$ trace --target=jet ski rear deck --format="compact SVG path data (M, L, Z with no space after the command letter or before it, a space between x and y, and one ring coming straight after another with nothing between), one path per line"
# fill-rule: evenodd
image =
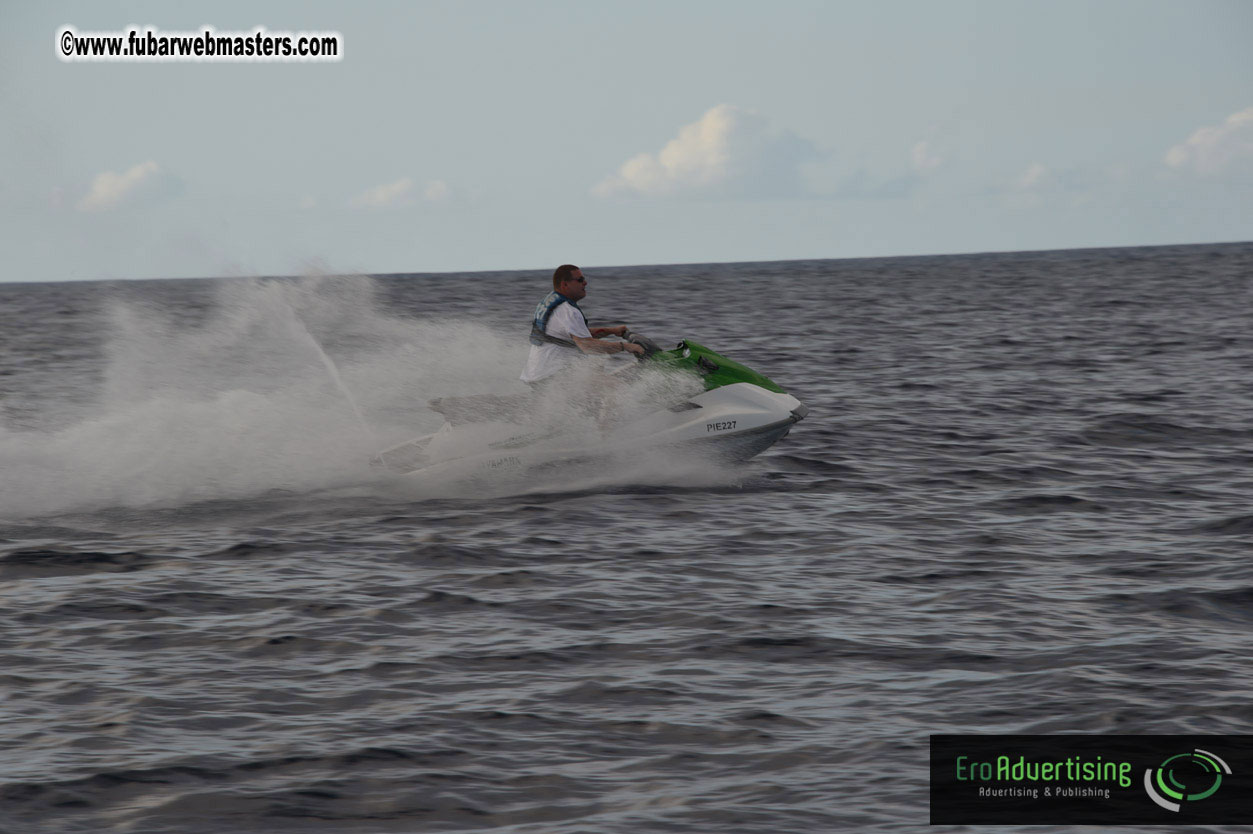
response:
M430 401L430 407L447 420L439 431L386 449L378 454L373 462L404 475L435 470L468 474L526 470L564 461L634 456L648 450L683 448L728 461L746 461L785 437L809 411L802 403L765 376L687 339L667 352L638 334L631 339L647 348L639 367L693 375L701 380L705 390L617 425L580 428L567 423L549 424L535 418L535 394L445 397Z

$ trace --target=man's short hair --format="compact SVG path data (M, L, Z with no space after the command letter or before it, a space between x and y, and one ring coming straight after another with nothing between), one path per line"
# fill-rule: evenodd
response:
M553 278L553 289L557 291L562 283L571 279L574 271L581 269L573 264L563 264L554 271Z

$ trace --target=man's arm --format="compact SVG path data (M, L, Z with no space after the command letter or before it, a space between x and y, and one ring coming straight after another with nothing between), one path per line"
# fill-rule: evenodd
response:
M641 346L632 343L616 341L601 341L596 338L586 338L571 335L572 340L584 353L605 353L610 354L624 351L641 354L645 351ZM620 328L596 328L591 330L594 336L604 330L615 331Z
M556 334L560 336L563 330L581 351L591 354L611 354L625 351L642 354L643 350L639 345L615 341L604 341L597 338L606 335L625 335L627 328L623 325L608 327L587 328L581 316L569 305L558 305L553 315L562 317L558 322L558 329Z

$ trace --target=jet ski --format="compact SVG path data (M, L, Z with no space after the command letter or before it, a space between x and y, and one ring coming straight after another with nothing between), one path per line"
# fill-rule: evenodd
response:
M546 396L533 393L510 395L485 394L434 399L428 405L446 420L440 430L381 451L371 463L399 474L427 473L443 476L470 476L526 473L556 465L618 459L632 460L648 450L685 451L727 462L740 462L757 455L786 436L809 410L770 378L690 340L681 340L674 349L664 350L642 334L628 333L627 339L645 349L638 362L631 362L618 373L627 380L642 374L673 378L675 395L619 421L606 423L603 412L596 420L546 419L541 406Z

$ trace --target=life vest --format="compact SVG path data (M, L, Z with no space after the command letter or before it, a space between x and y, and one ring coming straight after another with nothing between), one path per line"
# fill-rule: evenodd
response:
M529 339L532 345L554 344L571 349L577 349L577 345L572 341L551 336L545 332L546 326L554 310L562 303L568 303L578 311L587 324L586 316L578 306L576 302L555 291L545 297L536 307Z

